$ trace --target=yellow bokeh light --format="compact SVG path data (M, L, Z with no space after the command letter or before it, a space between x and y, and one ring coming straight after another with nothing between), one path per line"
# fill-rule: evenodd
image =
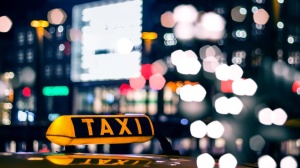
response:
M46 21L42 20L35 20L31 21L31 26L36 28L39 27L48 27L49 25L50 24Z
M143 32L142 35L142 39L147 40L152 40L157 39L158 36L157 33L153 32Z

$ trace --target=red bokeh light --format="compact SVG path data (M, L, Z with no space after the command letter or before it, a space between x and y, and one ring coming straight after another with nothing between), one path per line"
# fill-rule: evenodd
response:
M153 89L160 90L163 88L166 82L165 78L160 74L155 74L151 76L149 80L150 87Z
M67 41L64 43L65 48L64 51L63 51L66 56L70 56L71 54L71 43Z
M297 91L300 87L300 81L294 81L293 85L292 86L292 91L295 93L297 93Z
M232 80L229 80L225 81L221 81L221 91L224 93L233 93L232 86L233 81Z
M145 78L142 76L141 76L134 78L130 78L129 81L130 87L134 89L141 89L145 86L146 82Z
M23 96L26 97L30 97L31 95L31 89L28 87L24 87L22 91Z
M141 73L143 77L147 80L151 77L149 76L152 76L153 72L152 74L152 65L150 64L145 64L143 65L142 65L141 69Z
M133 88L129 87L131 86L127 84L122 84L119 89L120 90L120 94L123 95L127 95L128 91L129 91Z

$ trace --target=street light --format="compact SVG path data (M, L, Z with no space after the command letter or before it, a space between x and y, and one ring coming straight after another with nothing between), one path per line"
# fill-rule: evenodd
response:
M31 22L31 27L32 27L36 28L37 34L38 39L40 47L40 51L42 52L43 37L45 33L46 32L44 28L49 26L49 22L44 20L34 20L32 21Z
M31 22L31 27L37 28L36 29L36 30L39 46L39 51L37 56L36 57L36 82L36 92L37 90L36 99L36 111L42 115L43 109L42 111L43 105L42 84L42 79L41 68L43 61L43 36L49 37L50 36L49 34L44 28L49 26L49 22L44 20L34 20L32 21ZM37 116L39 116L38 114Z

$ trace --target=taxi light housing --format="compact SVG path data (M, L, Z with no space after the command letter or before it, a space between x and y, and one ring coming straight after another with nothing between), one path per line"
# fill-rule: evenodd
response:
M56 144L66 146L70 145L89 144L113 144L132 143L136 143L145 142L153 138L154 134L154 128L152 123L149 117L145 115L63 115L54 120L50 125L46 133L46 137L52 142Z

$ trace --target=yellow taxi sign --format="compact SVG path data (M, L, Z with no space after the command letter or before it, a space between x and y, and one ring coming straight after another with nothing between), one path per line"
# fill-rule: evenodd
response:
M151 121L149 117L145 115L63 115L54 120L50 125L46 133L46 137L52 142L59 145L68 145L91 144L117 144L124 143L145 142L151 139L154 135L154 129Z

